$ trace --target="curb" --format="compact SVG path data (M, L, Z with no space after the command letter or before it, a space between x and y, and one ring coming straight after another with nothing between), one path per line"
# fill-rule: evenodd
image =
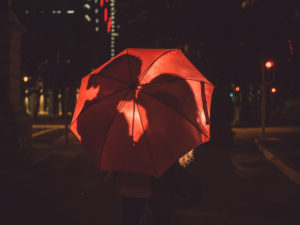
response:
M271 144L275 145L276 143L276 147L277 147L283 144L282 143L279 139L266 139L262 140L262 139L257 138L254 140L257 145L259 150L263 153L266 158L279 168L279 170L297 184L300 185L300 168L299 168L293 163L286 158L280 151L270 147L268 144L270 145Z

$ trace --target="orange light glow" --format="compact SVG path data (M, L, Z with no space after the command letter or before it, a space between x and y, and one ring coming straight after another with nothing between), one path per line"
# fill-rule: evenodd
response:
M276 93L277 91L277 89L275 88L271 88L271 93Z
M265 64L265 67L268 69L272 68L274 66L274 62L269 60L269 62L268 60Z
M240 91L240 87L238 85L236 88L235 86L235 91L238 92Z
M25 83L29 81L29 77L28 76L24 76L23 79L23 80Z

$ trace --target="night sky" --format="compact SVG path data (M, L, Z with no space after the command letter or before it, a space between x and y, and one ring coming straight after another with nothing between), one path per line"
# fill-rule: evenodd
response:
M185 0L154 0L150 1L132 0L116 1L116 30L119 34L116 40L116 54L127 47L148 48L180 48L200 71L206 75L213 83L221 80L247 85L251 83L259 83L261 78L261 65L263 60L270 58L276 63L276 82L289 88L293 89L299 73L298 65L299 60L300 22L300 7L299 1L293 0L284 1L258 0L207 1ZM47 0L40 1L32 0L14 0L13 7L18 17L27 30L23 37L22 48L22 71L36 76L43 76L50 86L53 82L53 74L64 74L61 85L78 85L81 77L110 58L109 49L109 35L106 31L106 25L103 19L103 13L98 5L93 1L83 0L71 1L63 0L59 1ZM100 31L95 33L95 24L84 19L87 10L83 7L85 3L91 4L92 10L99 7ZM59 10L63 12L71 9L76 10L74 14L52 14L53 10ZM65 62L70 59L70 63Z

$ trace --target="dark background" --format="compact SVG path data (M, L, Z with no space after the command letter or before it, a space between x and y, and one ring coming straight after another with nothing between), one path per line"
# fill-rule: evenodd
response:
M214 84L225 84L224 93L226 97L230 92L236 96L231 97L234 103L243 105L244 111L248 111L249 106L253 103L249 94L251 86L258 90L253 94L256 101L260 102L259 86L261 82L261 70L264 60L271 59L275 62L276 77L272 85L278 89L277 97L282 103L299 95L297 82L299 74L300 8L300 2L295 0L236 0L228 1L216 0L212 1L180 0L124 0L115 2L116 12L115 17L116 31L116 54L126 48L180 48L200 71ZM106 6L109 11L109 4L104 0L104 7L99 7L100 1L88 0L13 0L13 7L19 19L26 29L22 42L22 74L28 74L32 83L36 80L42 80L45 89L62 89L66 87L79 87L81 78L95 68L110 59L110 35L106 30L107 23L103 19L103 10ZM100 20L99 31L95 32L95 18ZM240 86L242 90L238 93L233 92L236 86ZM85 14L90 14L92 21L88 22L85 18ZM89 11L83 6L87 3L92 7ZM75 14L67 14L66 10L75 10ZM90 13L98 7L99 14ZM53 14L53 10L61 10L60 14ZM241 103L237 103L238 99L243 99Z

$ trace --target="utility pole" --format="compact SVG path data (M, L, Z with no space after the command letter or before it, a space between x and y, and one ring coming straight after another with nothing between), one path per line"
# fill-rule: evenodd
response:
M267 61L262 63L262 88L261 86L262 91L261 110L261 120L262 136L263 140L266 136L265 134L266 118L266 106L267 108L266 90L267 84L271 84L274 80L275 76L275 72L274 63L272 60L267 60Z

